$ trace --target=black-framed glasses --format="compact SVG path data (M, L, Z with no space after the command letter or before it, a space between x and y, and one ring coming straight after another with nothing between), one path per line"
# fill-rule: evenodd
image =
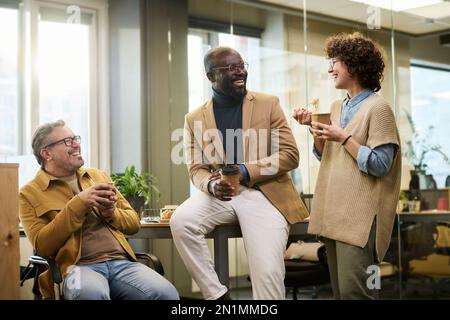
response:
M67 137L56 141L49 144L44 147L45 148L47 148L63 142L67 147L71 147L73 144L73 142L76 142L78 145L81 141L81 136L77 135L72 137Z
M230 64L224 67L216 67L211 69L214 70L227 70L231 72L236 72L241 70L246 71L248 70L249 64L246 62L244 62L240 64Z

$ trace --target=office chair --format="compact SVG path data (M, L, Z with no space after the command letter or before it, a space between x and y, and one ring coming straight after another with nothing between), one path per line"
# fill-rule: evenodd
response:
M62 293L62 285L63 279L58 265L54 259L47 257L43 257L36 255L29 256L27 267L21 267L20 282L21 287L25 281L32 278L34 279L33 287L32 291L36 300L41 300L42 296L39 289L38 279L40 274L48 269L51 271L54 284L54 288L55 300L59 300L63 298ZM149 253L135 252L135 254L137 261L143 263L157 272L164 277L164 269L161 262L157 256Z
M447 235L447 240L446 242L444 238L441 245L440 243L439 245L440 239L440 235L444 235L445 234L449 235L450 231L450 222L439 222L438 221L437 226L438 231L436 241L437 246L435 252L438 254L443 255L450 256L450 237L449 239ZM439 229L441 229L441 232L439 232ZM450 264L450 259L449 261L449 266Z
M297 300L299 289L303 287L312 287L311 296L314 299L318 297L318 291L317 286L320 285L330 283L330 278L327 261L325 245L321 245L318 249L317 253L319 261L308 261L300 259L285 259L285 266L286 270L284 283L287 288L292 288L293 300Z
M396 219L389 248L385 256L384 261L388 262L397 267L401 275L401 284L402 290L404 293L408 283L415 279L421 283L428 283L432 284L434 295L436 295L433 277L421 274L414 273L414 269L411 265L412 260L426 260L428 256L436 252L436 246L437 222L401 222L400 227L400 237L398 234L397 220ZM397 247L400 241L400 253Z
M311 294L312 299L317 298L318 294L318 290L317 286L320 285L330 283L330 278L328 268L325 245L321 245L317 251L318 261L308 261L300 259L285 259L285 278L284 282L286 288L292 288L293 296L293 300L298 300L298 292L301 287L312 287ZM305 242L318 242L317 236L313 235L300 235L302 236L289 237L288 242L288 247L294 241L301 240ZM310 211L313 194L305 194L301 193L301 198L307 208Z

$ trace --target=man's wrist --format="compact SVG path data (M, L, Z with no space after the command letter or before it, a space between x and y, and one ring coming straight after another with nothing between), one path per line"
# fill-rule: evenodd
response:
M249 181L250 181L250 177L247 169L244 163L242 163L241 166L241 171L243 176L243 180L240 182L243 182L244 185L248 185Z
M211 181L208 181L207 189L210 194L213 195L214 195L211 189L211 187L213 180L209 180Z
M214 180L210 180L208 183L208 184L207 188L209 193L213 196L215 196L214 187L215 185L218 181L218 179Z

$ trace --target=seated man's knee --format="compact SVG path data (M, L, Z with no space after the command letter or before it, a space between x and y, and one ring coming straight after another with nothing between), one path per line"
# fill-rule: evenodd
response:
M168 281L166 283L162 284L158 287L158 298L156 299L163 300L179 300L179 295L175 287Z
M161 276L151 278L150 284L145 289L140 291L145 295L137 299L156 300L179 300L179 296L177 291L173 284L163 277Z
M81 292L77 300L111 300L109 292L104 291L100 289L91 287L91 288L83 290Z
M103 276L87 267L73 266L70 270L63 283L63 291L64 299L69 300L110 300L110 294L108 282Z
M69 300L110 300L110 296L109 291L91 284L85 284L78 288L68 288L65 285L64 292L64 299Z
M277 282L283 279L284 279L284 265L283 268L272 267L265 265L263 265L253 272L253 277L259 281L264 283L268 283Z

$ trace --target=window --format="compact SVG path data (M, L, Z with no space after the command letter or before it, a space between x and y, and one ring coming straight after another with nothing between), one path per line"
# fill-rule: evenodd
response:
M249 70L247 88L256 91L261 91L260 76L260 39L253 37L234 35L211 31L190 29L188 37L188 65L189 87L189 111L193 111L208 99L211 97L211 86L205 75L203 63L203 57L210 48L218 46L227 46L236 49L249 64Z
M82 0L71 1L67 0L49 1L23 0L19 8L18 1L0 0L0 28L9 32L2 32L2 40L0 44L0 111L2 115L0 119L0 161L17 161L17 156L30 155L32 134L39 125L61 119L78 134L82 136L82 152L88 166L96 166L108 171L110 167L109 150L109 121L105 121L109 116L108 98L107 63L107 4L107 0L97 0L89 1L89 8L84 6L86 2Z
M19 149L18 124L19 115L18 110L18 40L18 28L19 22L18 9L7 5L0 0L0 30L3 30L0 45L0 141L0 157L12 156L17 155Z
M296 137L299 145L305 145L307 137L304 133L297 134L300 129L298 125L292 122L289 115L291 109L299 104L302 86L305 82L300 80L304 55L300 54L262 46L262 38L244 35L235 35L227 33L196 29L190 29L188 39L189 110L192 111L206 101L211 95L211 85L205 75L203 64L203 56L210 48L218 46L227 46L236 49L249 64L247 88L252 91L259 91L277 96ZM307 165L290 172L298 192L309 186L310 177ZM302 160L311 157L310 148L300 148ZM326 59L319 60L326 66ZM321 71L327 76L326 67ZM191 195L196 189L191 186ZM311 75L318 75L314 71Z
M264 33L261 33L261 38L252 36L240 35L235 35L207 30L195 29L190 29L188 39L189 110L191 111L198 107L210 97L211 85L205 75L203 64L203 57L207 50L220 45L232 47L238 51L249 64L248 81L247 86L249 90L263 92L277 96L280 100L281 105L285 112L287 120L290 125L299 147L301 162L301 166L290 172L297 190L301 192L311 193L314 188L315 176L310 174L310 167L317 174L319 164L311 152L312 145L308 142L310 138L303 128L290 118L291 109L302 104L306 98L305 86L307 82L303 76L305 68L305 54L263 46ZM327 72L328 67L326 59L322 56L309 55L308 81L310 90L308 99L320 97L322 106L328 109L331 103L340 93L335 90L333 84ZM191 187L191 194L196 189Z
M96 110L96 102L90 99L90 94L92 71L89 65L92 65L90 44L92 35L92 15L83 14L84 21L77 23L67 23L68 16L64 9L41 7L39 16L37 64L38 68L39 100L38 120L39 124L54 121L58 119L64 119L67 125L83 138L82 152L85 159L89 161L90 140L89 135L89 110Z
M237 50L249 64L249 70L247 88L256 91L260 90L259 83L260 58L259 60L260 39L252 37L233 35L229 34L203 30L190 29L188 37L188 70L189 92L189 111L193 111L211 97L211 85L206 77L203 62L203 57L210 48L218 46L228 46ZM194 194L197 189L190 183L190 195ZM252 57L250 61L247 57Z
M422 136L427 136L427 145L440 145L443 153L450 157L450 141L448 138L448 119L450 119L450 67L435 67L422 64L411 64L411 84L412 106L412 118L416 127L416 131L422 133ZM450 173L450 165L443 161L443 157L433 153L429 153L426 160L428 174L432 174L437 184L438 188L444 188L446 178Z

